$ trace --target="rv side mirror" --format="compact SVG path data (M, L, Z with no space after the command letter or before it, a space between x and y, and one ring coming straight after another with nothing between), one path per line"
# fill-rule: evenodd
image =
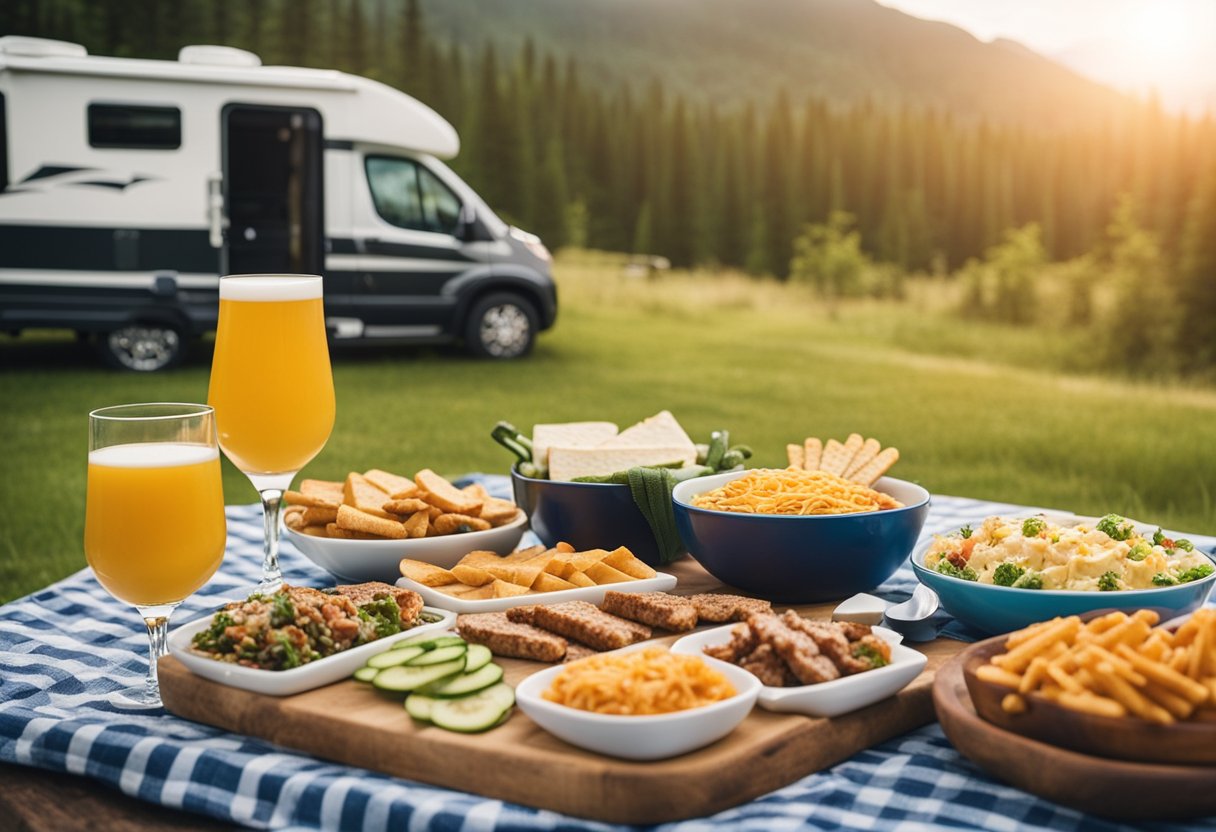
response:
M471 205L466 203L461 207L455 235L458 239L464 242L470 242L477 239L477 216L476 209Z

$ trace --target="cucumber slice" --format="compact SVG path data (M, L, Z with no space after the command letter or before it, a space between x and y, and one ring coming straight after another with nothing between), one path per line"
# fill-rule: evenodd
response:
M494 656L488 647L477 644L468 645L466 656L466 662L465 673L473 673L491 662Z
M380 669L405 664L415 658L421 656L426 652L423 648L417 646L404 649L392 649L375 655L369 658L365 665L369 667Z
M475 694L476 695L491 698L501 703L505 710L514 706L515 702L515 697L514 690L510 685L500 682Z
M417 646L427 650L442 646L449 646L460 643L464 643L463 639L458 636L441 633L437 634L432 632L418 635L398 641L392 645L392 649L396 649L413 646Z
M499 683L503 677L503 669L499 665L491 663L470 674L463 674L440 684L429 685L423 694L440 698L452 698L463 697L483 690Z
M438 700L416 693L412 693L405 701L404 707L408 714L415 719L424 722L429 722L431 719L431 714L434 703Z
M373 680L373 685L378 689L397 692L411 692L426 685L457 676L463 670L464 662L463 656L452 661L421 667L395 666L382 670Z
M380 671L380 668L369 666L365 666L354 671L353 678L361 682L371 682Z
M423 652L405 662L408 666L424 666L442 663L456 659L461 659L466 655L467 647L464 643L460 645L453 645L445 647L441 647L428 651Z
M502 705L501 699L494 695L486 695L485 692L459 698L435 700L431 710L431 720L436 726L457 732L470 733L484 731L496 726L508 708Z

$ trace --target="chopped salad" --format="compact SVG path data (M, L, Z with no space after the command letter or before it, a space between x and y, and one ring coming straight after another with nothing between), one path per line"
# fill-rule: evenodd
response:
M1057 524L1041 516L1025 518L987 517L977 530L966 526L951 535L937 535L924 561L929 569L964 580L1023 589L1111 591L1165 587L1202 579L1216 571L1211 560L1185 539L1169 539L1160 528L1149 537L1137 531L1134 522L1110 513L1095 523Z

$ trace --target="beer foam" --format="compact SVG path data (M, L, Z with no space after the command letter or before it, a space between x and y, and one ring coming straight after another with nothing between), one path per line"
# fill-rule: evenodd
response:
M104 447L90 452L88 456L89 465L105 467L140 468L175 467L205 463L218 458L218 450L214 447L205 445L178 443L134 443Z
M316 299L323 297L321 277L312 275L243 275L224 277L220 281L219 295L221 299L241 301L288 301Z

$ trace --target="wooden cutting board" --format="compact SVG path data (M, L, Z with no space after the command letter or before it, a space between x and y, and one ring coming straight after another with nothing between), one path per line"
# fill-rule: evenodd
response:
M517 709L507 723L485 734L463 735L413 723L399 700L390 698L351 680L281 699L247 692L198 678L172 657L161 658L159 668L164 706L174 714L323 758L395 776L609 823L649 824L704 816L744 803L933 720L932 681L935 669L967 645L942 638L933 643L911 645L929 656L927 670L896 696L846 716L826 719L756 710L733 732L720 742L681 757L655 762L627 762L575 748L543 731ZM670 568L679 578L679 594L726 590L693 561L686 559ZM546 665L514 659L498 659L512 685ZM834 604L795 607L809 617L829 618ZM676 635L659 640L670 644Z

